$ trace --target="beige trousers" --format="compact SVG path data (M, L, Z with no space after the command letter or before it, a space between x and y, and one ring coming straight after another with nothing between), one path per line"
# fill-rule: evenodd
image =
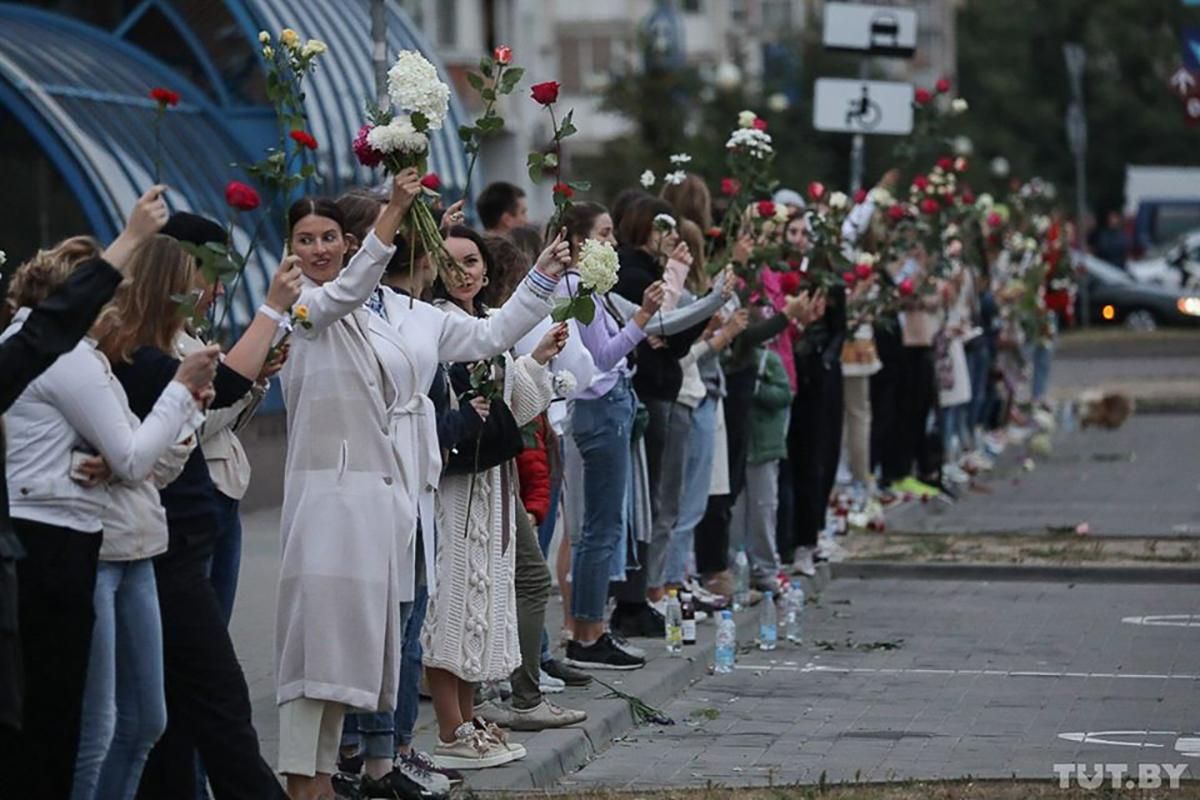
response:
M311 699L302 697L286 702L280 706L279 772L286 775L314 776L318 773L331 774L336 772L345 706L339 703Z
M850 470L854 480L868 487L873 484L870 460L870 431L871 427L870 382L869 376L844 376L844 441Z

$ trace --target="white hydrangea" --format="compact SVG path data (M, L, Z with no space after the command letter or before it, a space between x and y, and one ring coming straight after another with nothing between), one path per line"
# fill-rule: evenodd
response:
M619 267L619 261L615 248L609 243L587 238L582 244L576 266L580 276L581 285L597 294L605 294L615 286Z
M669 160L672 165L682 165L690 162L693 158L688 154L681 153L677 154L669 155Z
M640 184L647 189L652 188L656 181L656 177L652 170L647 169L640 175Z
M838 210L846 209L849 205L849 199L847 195L840 191L835 191L830 196L828 200L829 209Z
M687 175L686 171L678 170L673 172L669 173L664 176L664 183L671 185L679 185L685 182Z
M890 207L895 202L894 198L889 190L883 187L875 187L869 194L869 198L877 207L884 208Z
M771 136L764 131L753 128L740 128L733 131L725 147L731 150L743 149L754 158L764 159L774 153Z
M756 113L750 110L742 110L738 116L738 124L740 128L747 129L752 128L757 117Z
M959 97L954 99L951 103L951 109L954 114L961 114L966 112L969 107L968 102L963 98Z
M367 141L375 150L385 154L398 153L419 154L427 151L429 146L428 138L422 133L416 131L408 117L401 116L396 118L387 125L377 126L370 131L367 137Z
M419 112L427 118L431 130L440 129L447 115L450 92L449 87L439 79L436 69L423 55L416 51L406 50L399 53L394 64L388 72L388 94L395 106L407 112Z
M552 388L555 396L563 398L570 397L575 391L577 387L577 380L574 374L566 370L552 373Z

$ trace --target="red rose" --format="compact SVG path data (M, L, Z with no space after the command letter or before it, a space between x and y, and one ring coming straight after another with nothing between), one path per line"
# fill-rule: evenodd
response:
M818 201L826 194L826 188L821 182L813 181L808 185L807 190L809 198L814 201Z
M785 295L789 296L794 295L799 291L801 284L801 275L797 272L783 272L779 278L779 287L781 292Z
M421 178L420 183L423 187L432 191L436 191L441 187L440 177L435 172L430 172Z
M951 87L950 81L944 77L938 80L935 85L936 91L940 94L948 93Z
M860 205L866 201L868 197L868 192L864 189L860 189L855 192L853 196L853 200L856 205Z
M536 84L531 87L531 96L535 101L544 106L551 105L557 101L560 87L559 83L554 81Z
M715 239L722 235L722 229L719 227L714 226L714 227L709 228L706 232L707 237Z
M890 220L897 222L904 219L906 215L906 212L903 206L897 204L889 207L887 211L887 214Z
M951 171L953 167L953 161L949 156L944 156L939 158L936 163L938 167L944 171Z
M512 48L506 45L496 46L494 50L494 58L497 63L503 65L507 65L511 63L512 57Z
M775 205L772 201L766 200L757 202L757 209L759 216L766 218L773 217L776 209Z
M986 220L987 225L992 228L997 228L1003 225L1003 218L998 212L992 211L987 215Z
M917 175L912 182L912 186L921 191L923 191L929 186L929 182L927 177L923 175Z
M870 265L865 263L856 264L855 271L856 277L861 280L865 280L871 277L873 273L873 267Z
M904 278L898 286L898 293L903 297L907 297L912 295L915 287L911 278Z
M926 198L921 202L920 207L921 211L931 215L937 213L940 207L938 202L932 198Z
M847 271L842 274L843 282L849 287L853 287L856 281L856 274L851 271Z
M180 101L180 96L177 92L161 87L154 87L149 94L150 98L163 107L175 107Z
M926 89L922 88L918 88L915 92L914 98L917 105L925 106L933 99L931 93Z
M976 202L976 197L970 189L967 189L962 192L961 197L963 203L967 205L972 205Z
M367 138L374 126L365 123L359 130L353 142L352 148L360 164L369 168L377 166L383 161L383 154L378 151L370 145Z
M721 180L720 189L722 194L728 196L736 195L740 190L741 186L739 181L734 178L726 177Z
M753 128L758 130L763 131L767 130L768 124L764 119L760 118L756 118L753 123Z
M561 196L568 199L574 196L574 191L567 183L559 182L553 186L553 194L557 196Z
M299 145L310 150L316 150L318 146L316 139L310 134L304 130L296 129L289 132L289 137Z
M261 201L259 195L255 189L248 185L237 181L230 181L227 185L225 191L226 202L233 208L242 211L249 211L258 208Z

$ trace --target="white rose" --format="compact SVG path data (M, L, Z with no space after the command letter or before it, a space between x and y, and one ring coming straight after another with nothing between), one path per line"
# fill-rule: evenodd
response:
M641 175L639 180L643 187L649 189L655 184L656 180L655 174L651 170L647 169Z
M979 196L976 201L976 206L982 210L987 211L994 207L994 198L989 193L984 193Z
M619 260L616 252L611 244L593 239L588 239L582 244L576 266L579 273L581 285L598 294L605 294L615 286L619 267Z
M311 39L306 42L301 51L301 56L305 58L309 58L321 55L328 51L327 45L321 40Z
M787 205L780 203L775 203L774 221L781 223L785 223L791 218L791 210Z
M869 194L869 199L877 206L881 208L885 208L894 204L894 199L889 190L883 187L875 187Z
M757 116L755 112L748 110L744 110L738 114L738 125L742 128L752 128Z
M951 103L951 109L954 114L961 114L966 112L969 107L968 103L965 99L960 97L961 98L955 98Z
M791 104L786 94L780 93L774 93L767 98L767 105L770 110L779 113L787 110Z
M849 204L849 198L845 193L838 191L834 191L830 196L828 200L828 205L830 209L839 210L847 208Z
M680 165L688 163L693 159L689 154L680 153L669 156L670 163L674 165Z
M577 380L574 374L568 371L564 370L553 373L552 378L552 388L556 396L566 398L573 394L577 387Z
M671 185L679 185L685 182L687 175L683 170L678 170L663 176L664 183Z
M259 32L258 37L259 42L265 45L270 43L271 39L271 35L266 31L264 30Z

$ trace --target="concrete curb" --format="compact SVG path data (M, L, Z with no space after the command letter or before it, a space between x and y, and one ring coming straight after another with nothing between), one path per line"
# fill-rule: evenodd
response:
M1124 565L1119 566L958 563L902 563L882 561L854 561L832 564L832 576L836 579L914 579L1052 582L1075 582L1129 584L1163 583L1180 584L1200 584L1200 567Z
M1158 397L1135 397L1135 414L1148 415L1185 415L1200 414L1200 397L1192 396L1162 396Z

